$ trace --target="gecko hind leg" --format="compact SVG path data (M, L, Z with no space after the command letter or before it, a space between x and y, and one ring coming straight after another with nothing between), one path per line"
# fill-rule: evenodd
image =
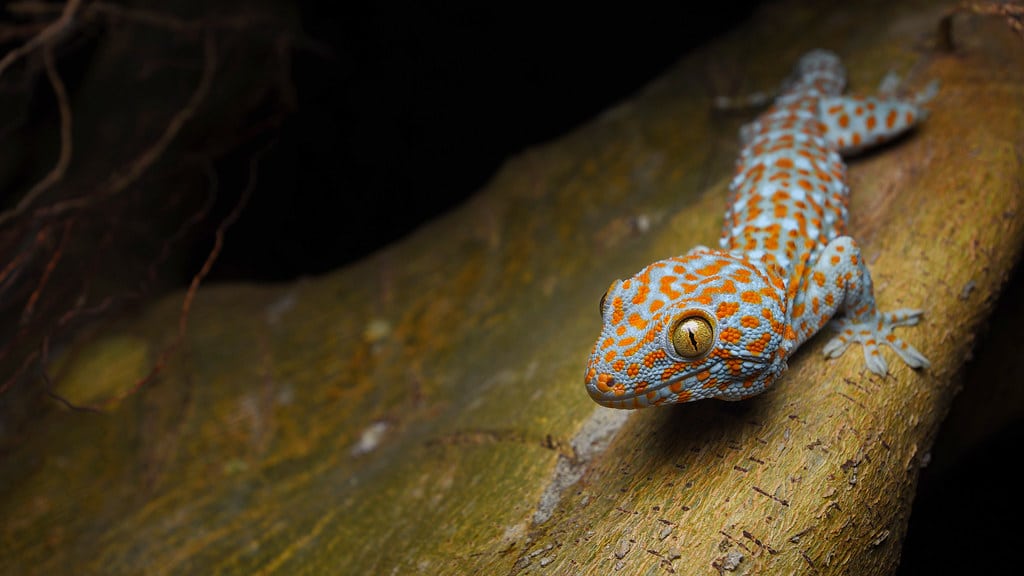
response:
M880 98L887 99L896 97L902 82L901 76L897 73L890 70L881 81L876 90L876 96Z

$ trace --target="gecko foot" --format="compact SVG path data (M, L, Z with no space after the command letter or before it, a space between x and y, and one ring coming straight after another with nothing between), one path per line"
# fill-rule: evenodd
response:
M869 322L859 322L843 317L834 319L829 325L840 333L826 344L823 351L826 357L835 358L840 357L852 343L860 343L863 347L867 368L877 374L883 376L887 373L887 363L879 350L879 343L891 347L905 363L912 368L925 368L930 365L929 361L914 347L895 336L892 332L893 328L900 326L911 326L917 324L923 314L921 310L903 309L892 312L880 314L876 319Z

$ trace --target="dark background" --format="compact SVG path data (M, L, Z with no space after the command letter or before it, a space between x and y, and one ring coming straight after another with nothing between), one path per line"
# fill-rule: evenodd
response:
M475 5L337 6L308 2L301 4L305 33L329 48L331 56L299 51L293 69L298 98L298 109L285 123L278 143L260 168L260 184L215 265L210 280L282 280L332 270L398 238L421 223L449 209L483 186L505 159L530 146L557 138L622 100L664 72L688 50L726 32L750 14L757 2L743 1L712 6L677 3L651 10L636 6L538 7ZM209 248L202 245L194 256L197 269ZM230 210L230 198L221 209Z

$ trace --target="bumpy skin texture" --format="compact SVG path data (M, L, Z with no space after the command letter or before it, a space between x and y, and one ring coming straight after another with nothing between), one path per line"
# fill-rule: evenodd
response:
M829 322L840 333L823 348L827 357L839 357L851 343L862 344L868 370L884 376L888 369L878 347L886 344L911 368L928 367L927 358L892 333L893 327L916 324L922 312L915 309L883 314L876 309L870 274L853 239L843 235L847 220L848 189L840 153L852 153L896 136L926 116L920 106L936 92L934 85L910 99L895 98L896 77L885 78L876 98L842 97L846 74L834 53L818 50L803 56L771 108L740 132L744 146L733 177L719 250L699 246L686 254L653 263L629 279L613 282L601 303L603 326L590 358L585 377L588 393L601 405L617 408L636 408L714 398L737 400L763 392L785 371L790 354Z

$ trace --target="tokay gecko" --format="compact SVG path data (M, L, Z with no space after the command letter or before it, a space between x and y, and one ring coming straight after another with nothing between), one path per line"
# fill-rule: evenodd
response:
M588 363L585 379L590 397L604 406L629 409L712 398L739 400L763 392L787 369L787 360L800 345L831 321L838 334L823 347L826 357L838 357L853 343L861 344L869 371L885 376L888 367L879 346L888 346L911 368L928 367L928 359L893 333L894 327L915 325L923 312L907 309L884 313L876 309L871 277L856 242L845 234L849 193L840 153L854 153L907 131L927 115L921 106L937 92L935 83L911 98L896 98L897 78L889 74L874 97L844 97L845 72L836 54L818 49L803 56L769 110L741 130L742 149L731 186L719 250L699 246L684 255L654 262L629 279L613 282L600 303L603 326Z

